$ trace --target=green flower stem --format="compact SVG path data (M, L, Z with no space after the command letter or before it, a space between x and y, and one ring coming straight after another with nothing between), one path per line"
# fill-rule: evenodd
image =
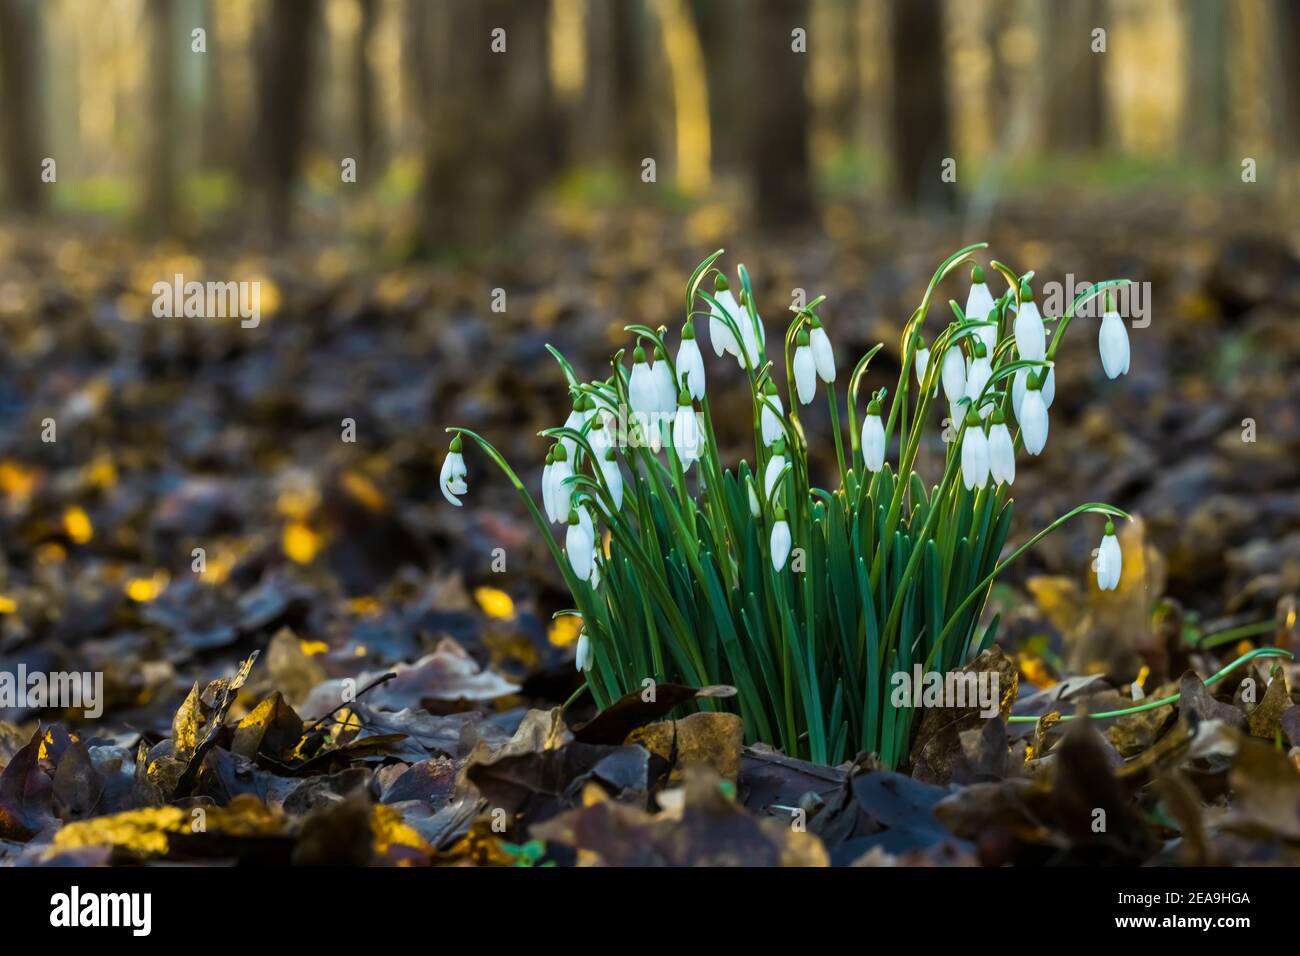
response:
M1074 714L1062 714L1059 719L1063 722L1079 719L1083 717L1091 719L1107 719L1120 717L1152 710L1180 701L1181 691L1171 695L1160 699L1145 701L1141 704L1117 710L1080 715ZM1267 647L1255 649L1239 657L1216 673L1204 682L1206 687L1214 685L1242 664L1257 658L1281 658L1293 661L1294 656L1291 652L1278 648ZM1021 723L1036 723L1041 717L1021 715L1008 716L1008 722Z

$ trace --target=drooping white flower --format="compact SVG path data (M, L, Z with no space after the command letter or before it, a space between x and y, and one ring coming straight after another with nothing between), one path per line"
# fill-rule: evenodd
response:
M796 347L793 359L793 370L798 398L801 404L807 405L814 399L816 390L817 371L812 350L809 344L810 338L807 329L801 329L796 336Z
M573 488L567 481L573 474L568 454L561 442L553 448L555 460L552 465L550 477L551 487L551 510L547 515L554 524L566 521L571 508Z
M918 335L916 338L916 347L914 353L914 367L918 386L923 386L925 374L929 363L930 351L926 345L923 338ZM938 387L936 385L936 395Z
M764 490L765 498L771 499L778 480L786 465L786 460L784 454L784 441L778 443L772 456L769 460L764 473Z
M458 433L452 440L440 471L439 486L444 498L459 508L463 503L455 496L467 494L467 472L462 453L461 437Z
M777 441L783 438L780 416L784 416L784 408L773 381L769 378L764 389L765 401L761 402L760 420L761 436L765 446L770 447Z
M568 520L565 548L568 559L575 574L580 580L587 581L591 577L593 565L594 533L589 515L584 517L585 508L580 507L571 511Z
M945 351L940 369L940 375L944 392L950 403L955 403L965 395L967 370L965 357L959 345L952 345Z
M990 472L995 484L1013 484L1015 476L1015 457L1014 444L1002 410L998 408L993 412L988 437L988 453Z
M970 364L967 375L965 396L971 401L971 408L975 407L984 389L992 375L991 362L991 352L987 350L983 342L978 338L973 341L975 356ZM987 417L991 409L987 404L978 409L982 418Z
M978 415L972 411L967 414L966 428L962 438L961 459L961 469L964 486L969 490L986 485L989 477L990 467L988 440L983 430L983 424Z
M814 362L818 375L824 383L830 384L834 382L836 377L836 363L833 348L819 318L814 314L811 318L810 345Z
M778 508L776 512L776 518L771 535L770 544L771 559L774 569L779 572L784 568L790 554L792 541L790 529L782 510Z
M702 456L703 435L696 415L687 392L683 389L679 397L676 414L672 430L672 441L684 470L689 470L691 464Z
M885 435L882 417L882 409L879 400L873 399L869 404L861 431L860 442L866 468L873 473L878 472L882 469L885 455Z
M658 410L662 415L670 416L674 413L677 404L678 386L674 379L672 370L662 350L656 347L654 355L654 361L651 367L651 376L655 383L658 400Z
M575 656L575 665L578 672L586 672L591 669L594 657L591 641L585 627L579 633Z
M1022 300L1013 325L1015 342L1020 358L1030 360L1044 360L1046 352L1046 335L1042 316L1032 297L1032 292L1026 288L1022 292Z
M598 460L602 458L607 450L613 447L613 439L605 420L606 413L602 410L594 414L588 434L588 440Z
M585 406L582 394L578 393L574 399L571 411L565 421L563 427L576 431L580 431L585 421ZM578 446L574 438L564 437L559 440L564 444L572 461Z
M1048 412L1042 396L1041 386L1036 374L1027 381L1027 386L1018 417L1026 450L1032 455L1038 455L1045 445L1048 434Z
M549 521L553 521L554 508L553 503L552 475L554 466L554 448L548 450L542 475L542 488L543 510Z
M765 344L765 332L756 311L752 317L747 306L748 300L743 290L740 302L740 312L738 317L743 355L739 356L743 368L757 368L760 351L760 334Z
M624 488L622 473L617 460L617 455L612 447L603 452L603 457L600 462L601 473L608 488L616 511L621 510L623 500Z
M995 301L985 282L982 268L977 265L972 268L971 278L972 284L969 291L964 314L967 320L983 321L989 318L989 313L995 309ZM978 337L983 343L990 357L992 356L997 344L998 330L995 325L978 327Z
M695 338L693 323L688 320L683 327L682 339L676 359L676 366L679 387L685 387L693 399L702 400L705 394L705 369L702 356Z
M740 347L734 333L723 318L724 312L719 310L716 305L710 304L709 336L715 355L720 356L725 353L740 357ZM739 326L742 311L730 289L726 278L720 272L715 278L714 299L731 319Z
M1113 590L1117 588L1122 572L1122 552L1114 530L1113 522L1108 520L1103 538L1099 547L1096 560L1096 572L1098 585L1101 590Z
M1020 420L1021 408L1026 390L1026 384L1031 374L1037 374L1037 370L1021 368L1015 373L1012 379L1012 407L1018 421ZM1055 395L1055 371L1054 365L1047 368L1041 391L1044 407L1050 409Z
M658 388L647 360L644 348L638 345L634 351L634 359L628 387L629 401L635 414L645 417L646 422L652 420L650 416L659 409L659 397Z
M1130 347L1127 329L1121 316L1112 309L1107 309L1103 316L1099 333L1099 352L1104 371L1108 378L1113 379L1128 372L1130 360ZM1108 305L1114 304L1108 301Z

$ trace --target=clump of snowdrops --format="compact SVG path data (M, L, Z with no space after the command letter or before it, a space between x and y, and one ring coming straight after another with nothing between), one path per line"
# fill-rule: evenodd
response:
M1001 263L973 267L965 308L950 300L953 318L944 325L929 314L937 286L986 244L959 249L938 267L901 335L899 379L862 397L877 344L843 376L817 298L798 309L772 353L746 268L739 266L737 286L716 265L722 249L697 266L686 286L685 319L672 346L666 329L631 324L635 349L614 355L612 377L584 382L560 353L549 347L567 379L573 405L563 424L540 433L551 443L541 481L541 507L498 450L470 430L457 428L439 482L452 504L467 490L462 435L474 440L514 484L565 577L582 623L576 661L596 702L603 707L649 680L734 685L747 737L817 761L835 763L860 751L873 751L891 768L905 762L915 713L890 705L890 675L921 666L944 673L970 660L995 639L998 620L980 626L985 603L1001 570L1066 521L1091 512L1105 518L1099 548L1079 561L1092 563L1101 589L1117 588L1124 570L1113 521L1129 516L1106 503L1082 503L1007 551L1017 456L1044 450L1055 389L1054 364L1066 332L1084 302L1106 296L1098 340L1103 367L1111 379L1129 369L1129 337L1111 296L1118 279L1086 287L1049 329L1032 294L1032 273L1018 275ZM745 370L752 399L754 459L729 466L719 459L699 333L705 329L715 357L730 356ZM799 411L821 391L828 405L838 469L828 489L815 485ZM946 449L941 474L929 485L915 469L924 438L941 431ZM843 424L835 386L846 376ZM988 282L998 276L1007 286L996 298Z

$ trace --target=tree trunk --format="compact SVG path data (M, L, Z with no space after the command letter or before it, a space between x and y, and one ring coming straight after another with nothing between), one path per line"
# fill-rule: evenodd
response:
M1300 157L1300 4L1292 0L1276 0L1276 30L1278 41L1278 62L1280 97L1280 137L1283 154L1293 158Z
M808 145L811 111L806 90L808 56L815 55L810 51L798 52L792 48L795 28L804 30L805 43L815 42L808 32L811 18L808 0L757 0L751 9L753 42L748 45L748 66L752 93L748 123L757 223L763 229L795 227L809 223L814 213Z
M39 212L45 201L40 165L42 157L39 88L37 76L37 55L39 40L36 4L26 0L0 0L0 104L0 146L9 202L17 210L29 214Z
M1219 164L1227 154L1229 117L1227 54L1228 7L1220 0L1185 0L1184 11L1187 41L1185 61L1186 96L1182 124L1182 137L1185 149L1192 159Z
M258 165L266 223L273 237L283 239L291 232L293 196L302 152L308 129L310 94L314 80L316 26L319 18L318 0L276 0L269 8L259 66Z
M430 8L427 21L417 13L420 26L428 25L429 87L424 90L426 133L420 252L430 253L486 243L514 229L555 164L559 145L549 93L547 50L547 2L520 4L502 0L444 0ZM494 52L492 43L506 43L505 52Z
M1104 0L1075 0L1063 3L1058 0L1045 0L1044 19L1040 45L1043 52L1042 73L1045 82L1044 103L1045 147L1056 152L1074 152L1101 149L1105 142L1105 103L1103 69L1106 53L1094 53L1092 31L1104 26Z
M368 54L369 46L373 37L379 14L378 0L358 0L360 18L353 55L353 68L355 88L356 154L359 170L359 179L372 184L380 175L377 135L378 123L376 113L375 81Z
M943 0L910 0L893 5L891 23L892 82L891 115L895 190L901 201L911 208L927 205L952 208L956 203L955 184L943 182L941 178L943 160L952 156L942 12Z
M145 194L142 212L147 230L155 234L168 234L175 228L175 206L177 153L176 106L177 24L173 0L149 0L146 9L149 37L149 82L148 95L150 123L144 163Z
M586 21L587 76L582 109L574 144L578 161L610 164L628 181L636 180L642 159L654 155L655 132L647 80L647 13L642 0L588 3Z

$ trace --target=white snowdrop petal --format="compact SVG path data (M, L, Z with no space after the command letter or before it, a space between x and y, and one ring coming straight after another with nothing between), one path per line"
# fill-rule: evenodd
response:
M807 405L815 398L817 371L811 348L807 345L796 348L793 360L793 370L798 398L801 404Z

